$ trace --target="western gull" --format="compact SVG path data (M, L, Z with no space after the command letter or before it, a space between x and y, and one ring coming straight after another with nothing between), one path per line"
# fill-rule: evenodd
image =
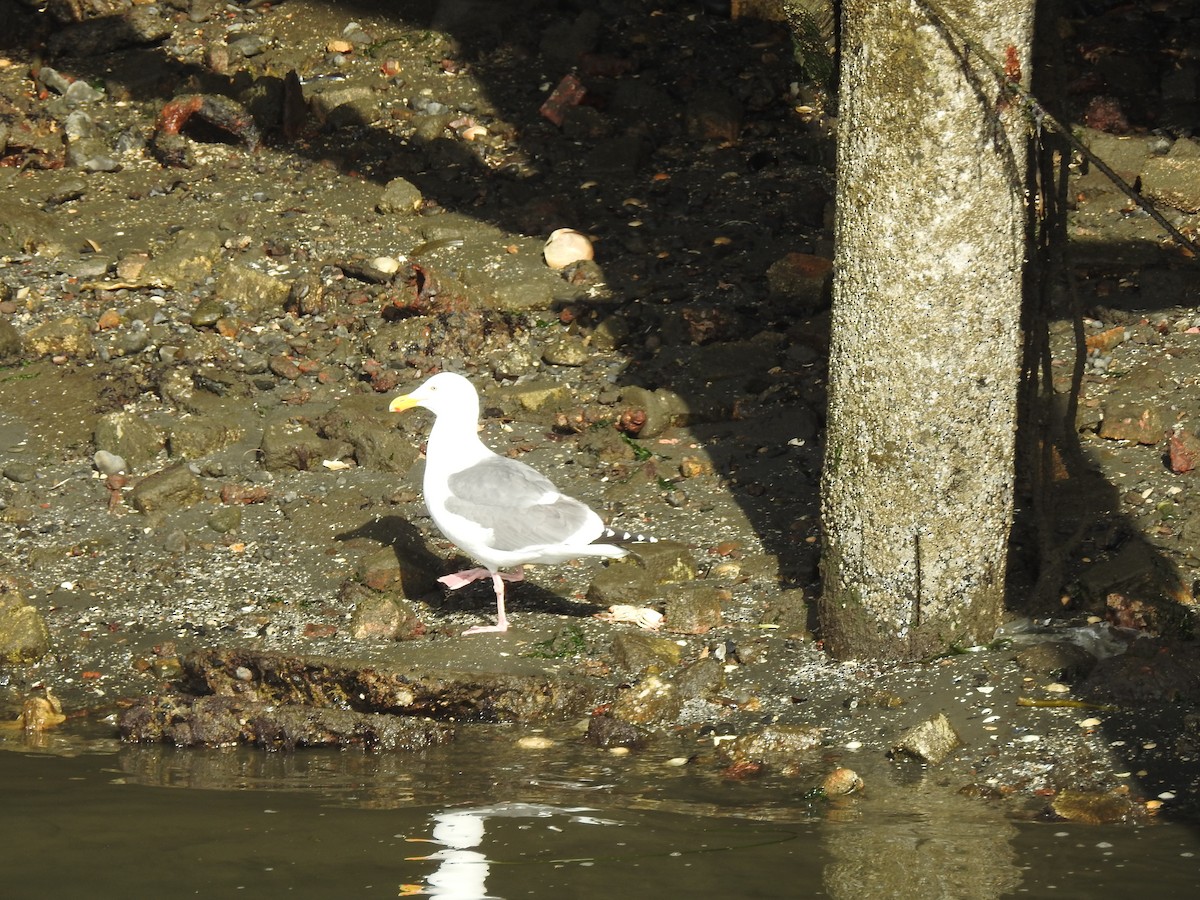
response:
M560 493L550 481L527 464L495 454L478 437L479 395L471 382L459 374L444 372L434 375L410 393L395 398L389 405L390 412L401 412L420 406L436 416L427 444L423 494L432 519L444 536L482 566L438 578L451 591L490 576L497 602L497 624L470 628L464 634L507 631L504 582L523 580L522 565L533 563L558 563L581 557L621 558L629 552L615 542L649 542L655 539L609 530L594 511L581 502Z

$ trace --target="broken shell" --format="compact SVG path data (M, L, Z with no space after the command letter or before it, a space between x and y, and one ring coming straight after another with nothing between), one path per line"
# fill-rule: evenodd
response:
M549 267L557 270L579 261L593 259L594 253L591 241L582 233L570 228L560 228L551 234L544 248L544 257Z
M607 611L596 614L595 618L612 623L631 623L648 630L656 630L661 626L664 615L651 607L638 607L626 604L617 604L609 607Z

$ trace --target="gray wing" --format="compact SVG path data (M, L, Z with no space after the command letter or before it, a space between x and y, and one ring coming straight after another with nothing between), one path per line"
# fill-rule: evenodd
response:
M557 495L557 490L549 480L523 463L501 457L494 457L451 475L448 481L450 496L444 504L448 512L471 520L492 531L493 537L489 544L496 550L515 551L528 547L561 543L584 527L596 515L578 500L559 495L551 502L546 502L547 495Z

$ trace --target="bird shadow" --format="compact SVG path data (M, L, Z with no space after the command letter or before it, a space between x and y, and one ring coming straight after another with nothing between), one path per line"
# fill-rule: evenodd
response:
M376 517L352 529L335 534L334 540L344 543L371 544L392 549L401 591L406 598L427 603L437 614L494 612L495 596L489 581L483 580L451 592L436 581L440 575L475 567L475 563L460 554L445 558L432 551L424 533L408 519L396 514ZM508 587L507 595L509 610L580 618L590 616L606 608L584 599L569 599L535 581L528 579ZM551 577L557 567L539 567L540 578Z

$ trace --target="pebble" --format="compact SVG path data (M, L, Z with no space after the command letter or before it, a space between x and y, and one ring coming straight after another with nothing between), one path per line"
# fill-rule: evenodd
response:
M93 462L97 470L104 475L111 475L121 473L127 471L127 464L125 459L118 455L105 450L98 450L93 457Z
M862 788L864 783L860 776L850 768L839 767L825 776L822 783L822 788L827 796L837 796L851 793Z
M584 365L590 357L590 353L586 345L579 339L565 337L559 340L548 343L543 352L543 359L547 364L570 367L576 367Z
M10 480L17 483L26 483L32 481L38 476L35 467L31 464L19 461L14 461L5 466L3 471L3 475Z

